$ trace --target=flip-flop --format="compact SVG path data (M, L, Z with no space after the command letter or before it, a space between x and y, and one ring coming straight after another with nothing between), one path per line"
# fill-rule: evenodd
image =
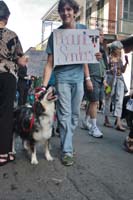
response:
M125 132L126 129L124 128L116 127L116 130L120 131Z
M16 157L14 153L13 152L9 152L8 154L8 158L7 158L9 162L11 162L15 161Z
M111 128L114 127L109 123L106 122L105 121L104 126Z
M0 166L3 166L7 164L9 162L7 161L3 161L5 162L0 162Z
M0 159L6 160L3 162L0 161L0 166L3 166L7 164L8 162L8 156L0 156Z

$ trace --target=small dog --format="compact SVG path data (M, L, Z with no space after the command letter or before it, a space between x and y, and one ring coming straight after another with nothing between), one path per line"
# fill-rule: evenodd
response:
M31 164L38 164L38 162L36 154L36 144L37 142L41 143L45 145L45 156L48 161L52 161L53 159L50 153L49 148L49 139L51 138L52 132L52 127L54 119L55 109L55 101L57 100L57 96L55 95L54 90L51 86L46 92L40 92L38 98L32 106L30 105L25 105L18 108L14 111L14 130L15 134L19 135L23 140L24 148L29 151L30 149L31 155Z

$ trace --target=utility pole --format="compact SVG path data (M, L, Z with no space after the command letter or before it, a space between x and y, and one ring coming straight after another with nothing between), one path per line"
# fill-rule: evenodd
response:
M99 27L98 18L98 2L101 0L96 0L96 7L97 11L96 12L96 28Z
M116 0L116 34L119 34L119 11L120 13L119 4L119 0Z

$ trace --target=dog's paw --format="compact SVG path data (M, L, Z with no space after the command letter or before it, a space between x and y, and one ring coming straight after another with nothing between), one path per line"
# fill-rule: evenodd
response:
M23 146L24 150L27 150L28 152L29 148L27 141L23 141Z
M32 159L31 162L31 164L37 165L38 164L38 160Z
M53 161L55 159L50 155L46 155L48 156L45 156L47 161Z

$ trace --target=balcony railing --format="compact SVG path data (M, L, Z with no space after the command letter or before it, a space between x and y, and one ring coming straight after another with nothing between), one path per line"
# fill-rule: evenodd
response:
M121 33L128 34L133 34L133 21L125 20L126 19L123 19L119 20L120 24L119 28Z
M94 29L98 27L102 27L104 32L104 33L111 34L121 34L119 33L127 34L129 35L133 33L133 21L129 21L120 19L119 21L116 21L99 18L91 17L87 19L87 24L90 28Z

